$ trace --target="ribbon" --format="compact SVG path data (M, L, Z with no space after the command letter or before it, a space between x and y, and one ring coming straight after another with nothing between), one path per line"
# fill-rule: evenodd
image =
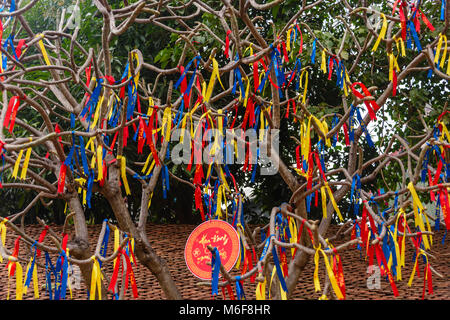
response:
M387 26L387 21L386 16L382 13L380 13L381 17L383 18L383 22L382 27L380 31L379 35L372 49L372 52L376 51L377 48L379 44L382 39L384 40L385 34L386 34Z
M8 266L8 273L9 271L8 278L8 287L7 300L9 300L9 279L11 275L14 275L14 273L11 273L11 269L15 269L16 271L15 275L16 277L16 300L22 300L23 296L23 279L22 272L23 274L22 268L19 262L15 262L9 261Z
M256 300L266 300L266 291L265 293L266 287L266 281L267 283L265 276L263 282L258 282L256 289Z
M227 59L229 58L229 48L230 42L229 35L230 35L232 31L231 30L227 30L226 34L225 45L224 53Z
M66 175L67 167L64 163L62 164L61 164L58 181L58 185L57 190L58 194L62 194L64 191Z
M273 246L272 251L273 260L276 270L277 276L279 279L282 290L283 291L286 293L288 292L287 286L285 281L282 269L279 262L278 255L277 255L275 246Z
M9 101L4 121L4 127L8 127L9 125L9 132L12 133L14 126L17 113L20 102L20 98L17 96L13 96Z
M48 55L43 42L42 39L44 38L44 34L41 33L36 35L36 38L40 38L38 42L39 47L43 56L45 62L49 67L51 64L51 63L49 59Z
M130 195L131 193L126 175L126 160L125 156L118 156L117 158L120 162L121 176L124 187L127 195Z
M91 284L89 294L89 299L91 300L95 300L96 294L97 292L98 299L101 300L102 298L101 286L101 282L103 278L103 276L101 272L99 263L95 255L90 258L94 261L93 262L91 278Z
M44 228L44 229L41 233L38 239L38 243L42 243L46 235L49 228L49 227L47 224ZM37 258L39 258L41 254L41 250L39 249L38 248L36 254Z
M365 97L368 97L372 95L370 93L362 82L354 82L351 87L351 89L353 93L357 98L362 99ZM376 117L375 112L380 108L374 100L369 100L371 101L363 101L366 106L371 120L376 120ZM364 95L357 91L355 88L358 84L359 85L363 91Z
M31 279L33 279L34 289L34 297L35 299L39 299L39 290L37 272L37 267L35 263L37 254L36 246L36 242L32 245L31 249L35 248L34 249L34 253L29 262L27 266L26 276L24 285L23 289L23 293L26 294L29 286L31 282Z
M314 259L315 267L313 277L315 289L316 292L321 290L321 288L318 274L319 264L320 252L323 256L323 257L329 279L336 296L339 300L343 300L345 298L344 297L339 286L337 282L334 274L332 270L327 256L323 249L321 249L321 245L319 243L319 247L315 247L316 253L315 251Z
M212 254L212 263L211 261L212 269L212 278L211 282L212 290L212 295L214 296L218 294L218 284L219 274L221 263L220 255L218 250L215 246L214 248L214 252Z
M423 216L425 216L426 221L428 229L429 232L431 228L430 229L428 218L423 214L424 208L418 196L412 183L413 182L410 182L407 187L409 190L413 199L413 207L415 222L415 226L418 226L421 231L425 231L425 225L423 220ZM430 249L430 244L432 244L432 238L430 234L429 238L430 236L430 241L428 241L428 239L427 235L423 234L422 237L425 249L427 250Z

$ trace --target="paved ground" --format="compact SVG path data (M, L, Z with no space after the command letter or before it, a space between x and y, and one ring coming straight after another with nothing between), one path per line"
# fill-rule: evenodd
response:
M403 281L397 283L400 297L394 298L389 282L383 278L381 282L381 288L369 290L367 286L367 263L356 248L349 250L342 254L343 267L346 286L346 298L350 300L356 299L371 300L412 299L421 299L423 284L423 272L420 278L415 277L412 287L408 287L407 283L413 267L412 256L412 244L407 242L406 249L408 253L406 261L406 267L402 269ZM186 240L195 226L191 225L160 225L148 224L147 230L150 241L156 250L168 263L173 276L185 299L211 299L210 287L201 287L197 285L198 281L189 271L185 264L183 252ZM433 295L426 293L425 299L446 300L450 299L450 282L448 277L450 269L450 260L449 239L442 245L441 240L444 233L440 230L434 237L433 253L436 258L430 260L432 266L445 277L440 278L433 274ZM164 295L155 278L149 271L139 264L134 267L140 299L165 299ZM319 299L320 294L314 292L313 277L314 264L311 262L306 269L299 282L294 294L294 299ZM8 284L6 261L0 265L0 299L6 299ZM256 284L246 280L243 285L247 299L254 299ZM80 289L73 289L73 299L87 299L86 288L82 285ZM89 226L89 231L92 235L91 240L96 241L101 225ZM41 226L29 226L27 231L37 239L41 231ZM9 228L7 239L7 246L11 251L15 237L10 235L14 233ZM44 285L44 268L38 268L40 285ZM15 299L15 279L11 279L11 299ZM112 266L103 266L108 279L112 272ZM48 299L45 289L40 289L41 299ZM30 289L23 299L33 299L33 293ZM323 261L320 267L320 274L323 278L324 268ZM132 299L130 288L126 299ZM42 264L46 263L42 256L38 261ZM52 226L55 231L60 231L60 227ZM27 264L22 263L24 270ZM69 229L69 239L72 234Z

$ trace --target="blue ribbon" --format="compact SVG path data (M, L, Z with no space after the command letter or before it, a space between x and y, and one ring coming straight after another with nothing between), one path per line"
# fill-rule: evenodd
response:
M98 80L97 84L92 93L87 104L86 105L83 109L80 115L81 118L85 116L89 109L88 122L90 125L91 118L95 108L97 106L99 97L102 87L103 79L98 79ZM88 129L89 131L89 127L88 125Z
M55 269L52 263L49 255L48 252L45 252L45 259L46 279L46 287L49 297L50 300L53 300L52 286L51 277L52 272L56 280L57 276L57 274Z
M212 284L211 282L212 288L212 294L213 296L218 294L218 287L219 273L221 262L220 255L218 250L215 246L214 248L214 252L212 255L212 264L211 262L212 268Z
M316 44L317 38L315 38L312 45L311 61L311 64L315 64L316 48Z
M373 148L375 147L373 142L368 131L363 119L360 113L358 108L356 108L356 112L357 118L365 134L367 142L368 142L369 147Z
M31 246L31 250L34 248L33 258L32 259L30 267L26 276L26 278L24 286L28 288L30 284L32 278L34 267L35 267L36 255L37 250L36 245L37 241L34 241L33 245Z
M285 292L288 292L284 277L282 272L275 246L273 246L272 251L273 261L276 268L276 272L279 279L280 283L282 287Z
M106 257L107 251L108 242L110 233L110 229L107 223L106 224L105 233L101 243L100 254L102 257ZM98 260L100 267L102 266L102 262L100 259ZM103 220L106 221L107 221L107 219Z
M58 258L56 266L56 281L55 296L55 300L58 300L65 299L67 286L68 272L68 260L66 255L64 251L61 251L61 252ZM64 258L64 261L61 260Z
M241 281L241 276L236 276L236 291L237 299L240 300L245 300L245 294Z
M408 20L407 23L407 30L409 30L409 33L412 37L416 46L417 51L420 53L422 50L421 44L414 26L413 22L410 20ZM411 44L410 45L411 47Z

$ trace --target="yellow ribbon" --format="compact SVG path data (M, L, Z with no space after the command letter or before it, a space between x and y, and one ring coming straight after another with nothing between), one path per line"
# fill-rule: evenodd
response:
M52 65L50 61L46 50L42 38L43 40L44 36L42 33L36 35L36 38L40 38L40 41L39 39L38 44L39 46L45 62L48 66Z
M170 141L171 126L172 118L172 112L170 107L166 107L164 111L162 123L161 129L162 127L162 132L164 132L165 141L168 142ZM165 127L165 132L164 130Z
M114 233L114 251L115 253L118 249L120 245L120 232L118 228L116 227L115 226ZM115 258L113 264L115 268L116 262L121 258Z
M381 30L372 50L372 52L376 51L377 48L382 38L383 40L384 38L386 33L387 25L387 21L386 16L382 13L380 13L381 17L383 18L383 22Z
M405 226L404 231L405 234L406 230L406 214L402 208L400 208L399 213L396 219L394 233L392 236L394 241L397 258L397 280L401 281L402 280L401 273L401 267L405 267L405 247L406 237L403 237L401 247L399 247L397 239L398 231L398 223L400 219L401 216L403 216Z
M291 217L289 220L289 229L291 236L290 242L293 243L297 243L297 228L295 219ZM295 248L291 248L291 254L293 257L295 250Z
M218 67L218 63L215 58L212 58L213 70L212 74L211 75L210 81L207 88L206 93L204 96L204 100L205 102L209 102L210 99L214 88L216 77L223 89L224 90L225 90L220 78L219 68Z
M315 266L313 278L314 278L315 292L320 291L321 289L318 273L320 253L324 256L323 257L330 282L335 293L338 299L340 299L340 300L344 298L339 286L338 285L334 274L332 270L327 256L323 249L321 249L321 245L319 243L319 247L315 247L316 251L314 256L314 260Z
M19 152L18 158L17 159L15 163L12 175L13 178L17 178L17 176L21 160L24 150L22 148Z
M323 73L326 73L327 72L326 59L326 49L324 49L322 50L321 59L321 71L322 69Z
M93 260L92 272L91 277L91 284L89 293L90 299L91 300L95 300L96 295L96 291L99 300L103 299L102 298L101 287L101 282L103 277L100 268L99 262L98 262L96 257L92 255L91 259Z
M405 46L402 38L400 36L399 38L395 37L394 38L394 39L396 43L397 51L402 54L400 55L403 57L405 57L406 53L405 52Z
M23 180L26 178L26 175L30 159L32 149L31 147L27 149L25 156L25 159L22 168L20 179ZM30 143L32 140L32 138L30 138Z
M305 104L306 98L307 89L308 85L308 72L307 70L303 70L301 73L300 78L300 87L303 88L304 88L302 100L302 103ZM303 82L303 75L305 75L305 79L303 84Z
M409 182L408 186L407 186L410 191L413 198L413 207L415 219L415 226L419 226L420 231L425 231L425 226L423 220L423 216L425 216L426 221L428 229L428 231L431 231L431 227L430 227L428 219L424 213L423 215L424 209L424 208L418 196L412 183L413 182ZM425 250L430 249L430 242L432 245L432 238L430 234L429 238L430 236L430 241L429 243L427 235L423 234L422 237L424 244Z
M16 272L15 270L16 276L16 300L22 300L23 296L23 270L19 262L13 262L8 265L8 287L7 300L9 300L9 281L11 269L14 264L16 265Z
M39 300L38 276L37 278L37 264L35 264L32 274L33 287L34 291L34 298ZM31 268L31 265L33 262L34 257L31 257L29 262L27 266L25 274L28 276L29 269ZM23 294L27 294L28 287L27 286L23 286ZM25 281L26 283L27 279L25 279Z
M258 282L256 289L256 299L259 300L266 300L266 291L265 293L266 287L266 279L265 277L263 282Z
M121 176L124 187L127 195L129 195L131 194L127 179L126 174L126 158L123 156L119 156L118 155L117 160L120 160L121 170Z
M93 122L91 123L90 130L93 130L97 124L99 118L101 106L103 102L104 98L104 96L102 95L99 100L97 104L96 109L94 116Z
M444 135L446 138L448 143L449 142L450 144L450 135L448 130L444 123L441 121L437 124L440 124L442 127L442 131L440 139L443 140L444 140Z
M417 265L420 255L422 255L425 257L427 265L428 263L428 259L427 255L425 251L419 248L419 252L416 257L413 269L408 282L408 286L411 287L413 279L414 279L415 272L417 267ZM425 278L426 281L427 273L426 271L424 276Z
M443 53L439 67L440 65L441 69L444 65L446 57L447 51L447 39L446 35L440 34L439 39L438 46L437 44L436 52L434 60L434 62L436 65L439 61L440 52L443 44L444 45L445 45Z
M97 158L98 176L97 178L99 181L103 179L103 160L102 158L103 148L101 144L100 143L97 147L97 153L96 160Z
M3 248L5 246L6 238L7 227L6 226L6 219L3 218L2 222L1 220L0 223L0 237L2 244ZM4 262L3 261L3 258L1 254L0 255L0 263Z

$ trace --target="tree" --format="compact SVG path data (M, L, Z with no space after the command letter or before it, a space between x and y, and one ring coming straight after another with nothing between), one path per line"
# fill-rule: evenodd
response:
M145 233L152 198L161 182L164 199L177 183L173 201L184 198L183 186L191 192L182 203L193 201L197 218L236 221L243 227L237 229L245 252L257 251L259 260L238 278L224 271L222 287L256 276L259 291L275 271L277 275L271 288L272 298L289 298L308 262L313 258L317 275L320 260L339 259L339 252L357 244L376 259L396 293L394 275L400 275L405 242L409 239L417 249L416 258L429 254L432 233L429 220L433 219L437 225L443 221L425 211L422 203L438 199L446 227L450 226L448 187L448 149L450 137L445 125L450 69L448 61L449 2L421 4L401 0L377 6L347 1L332 4L319 0L310 3L278 0L261 5L255 1L138 1L132 4L94 0L88 9L93 25L76 25L80 4L76 2L70 15L63 12L55 29L31 25L27 20L38 0L25 3L8 2L9 12L0 12L5 36L1 50L3 58L1 81L3 105L0 121L0 153L4 162L2 169L2 190L17 189L36 194L24 209L3 219L2 225L13 229L32 249L60 254L59 263L78 264L93 299L97 288L104 299L109 291L119 292L117 282L102 283L100 265L114 260L117 268L135 258L124 247L133 248L134 256L155 275L168 299L182 299L165 261L156 254ZM67 206L66 223L73 218L75 238L51 236L53 246L31 238L15 221L26 216L38 201L50 206L62 200ZM273 193L263 205L272 207L268 225L251 230L242 217L245 187L253 187L255 195ZM115 221L105 221L95 249L89 247L86 213L96 198L109 203ZM119 40L129 33L139 38L141 30L165 36L166 47L151 55ZM345 295L342 273L329 267L322 296L342 299ZM102 246L108 230L117 230L119 237L112 254L105 256ZM0 253L19 269L23 258L3 246ZM333 221L343 224L340 232L326 240L323 236ZM352 238L335 249L330 242L351 231ZM381 118L385 124L395 122L391 133L374 121ZM233 165L219 161L235 150ZM254 235L262 230L268 235L263 241ZM311 208L312 200L321 204L318 209ZM427 263L429 276L436 271ZM91 28L101 26L100 36ZM256 173L261 181L254 185ZM321 284L315 276L316 290Z

